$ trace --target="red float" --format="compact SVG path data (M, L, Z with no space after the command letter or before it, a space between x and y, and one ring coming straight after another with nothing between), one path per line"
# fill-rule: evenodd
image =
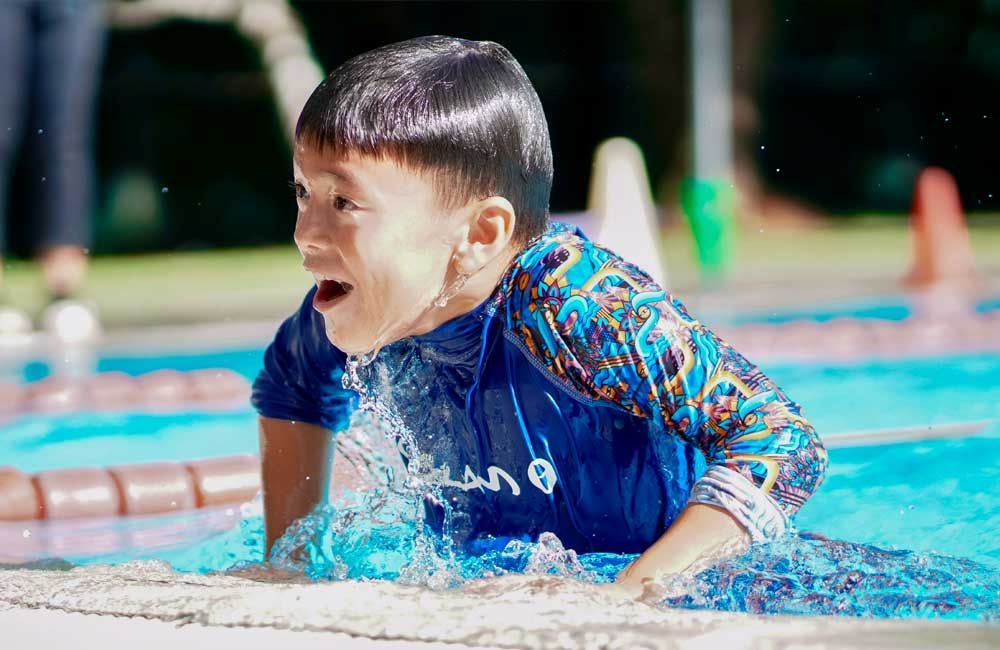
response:
M198 507L246 502L252 500L260 489L260 463L258 457L251 455L234 456L197 460L186 463L187 468L194 481Z
M47 519L59 519L85 517L114 516L122 513L121 500L117 487L110 474L106 470L97 468L70 468L41 472L32 478L40 497L43 515Z
M189 372L190 389L192 398L205 408L217 408L226 409L246 405L250 396L249 382L242 376L228 369L215 368Z
M32 519L40 517L41 513L39 498L30 476L13 467L0 467L0 521L10 521Z
M17 413L22 409L26 391L21 384L14 382L0 379L0 421Z
M86 403L84 388L80 380L58 377L49 377L28 385L26 404L30 410L50 414L62 414L77 410Z
M148 409L155 411L169 411L178 410L184 402L189 401L192 397L189 383L185 374L175 370L158 370L140 376L136 379L141 396L142 404Z
M135 407L141 400L141 393L138 385L134 378L122 372L115 371L96 374L88 379L87 385L90 402L89 406L95 410L122 410Z
M128 515L154 514L193 509L197 507L193 480L184 465L174 462L160 462L112 467L108 470L116 484L120 494L123 514Z

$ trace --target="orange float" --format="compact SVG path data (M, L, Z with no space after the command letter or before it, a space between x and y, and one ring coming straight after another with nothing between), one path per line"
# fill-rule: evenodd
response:
M110 474L105 469L93 468L67 468L42 472L35 475L32 480L39 495L43 516L48 519L63 519L67 518L113 516L121 514L121 498L119 490Z
M187 470L193 480L196 503L199 508L210 506L245 502L251 500L260 489L260 463L258 457L248 454L244 455L198 460L186 463Z
M249 396L249 384L244 377L228 369L215 368L191 371L187 374L190 385L190 395L192 399L204 408L215 409L227 409L246 404Z
M83 384L79 380L52 376L27 385L25 404L29 410L49 414L62 414L79 410L86 402Z
M166 411L179 410L184 403L191 400L191 392L189 383L185 374L175 370L156 370L136 378L143 406L149 410L158 411Z
M58 415L84 410L99 411L127 410L140 408L156 412L168 412L191 408L216 411L243 408L249 403L250 384L242 375L227 369L216 368L183 372L172 370L159 370L135 377L116 371L99 373L81 378L71 378L54 376L30 383L24 386L14 382L0 380L0 421L28 412Z
M23 521L37 519L65 519L145 515L178 512L223 505L239 504L252 500L260 489L260 464L257 456L246 454L181 462L160 462L115 466L108 468L71 468L43 471L32 476L12 467L0 467L0 521Z
M39 518L42 513L38 494L30 476L13 467L0 467L0 521L22 520Z
M134 378L122 372L103 372L90 377L87 382L89 394L90 407L96 410L122 410L133 407L140 401L140 390Z
M116 485L121 498L122 510L121 514L130 515L152 514L188 510L196 507L194 484L188 471L182 464L175 462L161 462L112 467L108 471Z
M233 507L254 499L260 488L260 470L258 457L249 454L184 462L163 462L116 466L108 468L78 468L43 471L32 476L12 467L0 467L0 562L22 562L49 557L91 557L187 543L229 530L243 517L242 508Z

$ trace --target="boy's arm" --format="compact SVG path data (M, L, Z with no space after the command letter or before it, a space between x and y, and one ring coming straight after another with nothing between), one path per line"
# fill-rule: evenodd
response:
M340 385L346 356L328 341L321 316L312 307L313 289L307 293L299 309L282 324L265 353L262 368L254 383L252 401L260 416L260 444L267 553L291 522L306 514L326 497L330 480L333 445L332 433L346 429L357 397Z
M325 501L329 492L333 447L333 437L329 430L318 425L261 417L259 421L261 462L265 533L265 558L269 557L273 544L281 537L292 522L310 513L315 506Z
M609 401L631 413L652 420L655 450L658 435L677 435L703 451L709 467L693 486L687 507L662 537L622 577L626 580L674 572L728 541L772 539L786 530L788 519L820 485L828 459L815 431L796 405L760 370L686 313L685 308L632 264L580 248L564 256L551 255L554 265L569 260L546 276L523 309L522 334L552 370L591 398Z
M750 540L747 530L726 511L698 503L690 503L663 535L617 576L617 583L637 595L641 595L645 582L663 576L682 572L701 560L725 555L732 549L742 549Z

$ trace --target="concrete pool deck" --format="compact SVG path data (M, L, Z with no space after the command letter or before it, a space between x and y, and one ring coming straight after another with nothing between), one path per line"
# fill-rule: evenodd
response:
M551 576L510 576L469 583L456 591L437 591L382 582L271 582L228 575L180 574L160 562L135 562L123 565L82 567L67 570L9 569L0 574L0 626L8 640L25 639L12 647L57 647L70 641L74 647L116 647L175 648L185 644L216 648L313 647L380 648L467 646L513 648L786 648L1000 648L1000 625L956 622L869 620L841 617L758 616L699 610L666 610L619 598L607 591L567 578Z

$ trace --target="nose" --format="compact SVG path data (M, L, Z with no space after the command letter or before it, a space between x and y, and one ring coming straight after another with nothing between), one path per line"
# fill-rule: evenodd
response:
M297 217L293 238L296 245L302 254L319 251L330 245L331 237L330 228L320 219L310 216L308 210L300 210Z

